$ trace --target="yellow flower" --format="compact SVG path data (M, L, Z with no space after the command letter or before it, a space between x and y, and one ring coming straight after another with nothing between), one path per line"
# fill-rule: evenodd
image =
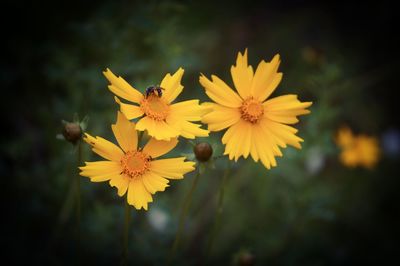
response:
M136 125L136 130L142 131L147 130L149 135L159 140L168 140L180 135L186 138L192 139L198 136L203 137L208 136L208 130L200 129L201 124L192 123L192 121L200 121L202 117L209 109L199 105L199 100L190 100L172 104L172 103L182 91L183 87L181 81L184 71L181 67L172 76L168 73L161 82L162 96L160 96L156 93L151 94L147 97L131 86L121 77L116 76L108 69L103 73L112 85L107 86L114 94L126 100L136 104L136 105L122 103L119 98L115 97L116 101L120 106L121 112L130 120L141 117Z
M152 202L152 195L159 191L163 191L168 187L169 179L182 179L184 174L194 170L194 162L186 161L184 157L165 159L155 159L158 157L165 154L174 148L177 143L176 137L170 141L157 140L153 138L143 148L138 148L138 138L134 123L130 122L122 113L118 112L117 122L112 127L114 135L117 140L120 147L100 137L93 137L86 133L84 140L93 147L92 150L99 155L107 160L106 161L86 162L86 166L80 167L80 175L89 177L92 182L98 182L109 181L110 185L118 188L118 195L122 197L127 191L127 197L128 203L138 209L148 209L148 202Z
M340 161L345 165L349 167L363 166L367 168L373 168L377 163L379 159L380 155L380 150L378 142L376 138L363 135L354 136L350 129L348 127L344 127L339 130L336 140L338 145L342 150L340 156Z
M286 124L294 124L298 122L297 116L311 113L306 108L310 106L312 102L301 102L297 99L297 95L285 95L266 100L274 91L282 79L282 73L277 72L280 61L278 54L268 63L263 60L259 64L254 74L252 66L247 64L247 48L243 55L239 53L237 58L236 65L231 67L232 79L238 94L234 91L223 81L215 75L211 75L212 81L208 79L202 74L199 79L206 93L215 103L204 103L214 110L203 117L202 121L208 124L209 131L218 131L228 128L222 139L222 143L226 145L224 154L229 154L229 159L237 161L242 156L246 159L250 154L256 162L260 160L266 168L270 169L271 166L276 166L275 156L283 156L279 147L286 148L287 144L301 149L300 142L304 141L296 135L297 130Z

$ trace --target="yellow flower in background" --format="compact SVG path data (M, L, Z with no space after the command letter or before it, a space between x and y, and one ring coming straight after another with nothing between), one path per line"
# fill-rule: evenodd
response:
M367 168L373 168L377 163L379 159L380 155L380 150L378 142L376 138L363 135L354 136L350 129L347 127L342 127L338 132L336 141L338 145L342 150L340 156L340 161L345 165L349 167L363 166Z
M194 121L200 121L203 115L208 112L208 109L200 105L198 100L190 100L177 103L172 103L182 91L183 87L181 81L184 71L181 67L173 75L167 74L162 81L160 87L161 96L156 92L149 95L144 95L130 85L121 77L116 76L108 69L103 73L112 85L107 86L114 94L135 104L126 104L121 102L119 98L115 97L116 101L120 106L121 111L129 120L140 118L136 125L136 130L142 131L147 130L149 135L159 140L170 140L181 135L186 138L193 139L198 136L203 137L208 136L208 130L200 129L201 124L191 123Z
M138 209L148 209L148 203L152 201L152 195L159 191L163 191L168 187L169 179L182 179L184 174L194 170L194 162L186 161L184 157L165 159L155 159L158 157L167 153L175 147L178 141L175 138L170 141L157 140L153 138L143 148L138 148L138 138L134 123L130 122L121 112L118 112L117 123L111 126L114 134L120 147L107 140L100 137L93 137L89 134L85 134L84 140L93 147L92 150L106 160L104 161L86 162L84 167L80 167L80 175L89 177L92 182L100 182L109 181L110 185L118 188L118 195L122 197L126 192L128 203Z
M297 95L284 95L267 100L274 91L282 79L282 73L277 72L280 62L279 54L268 63L263 60L259 64L255 73L249 64L247 63L247 48L243 55L239 51L235 67L231 66L231 73L234 85L238 93L234 91L223 81L215 75L211 76L212 80L207 79L202 73L200 77L200 82L206 93L215 103L204 103L213 110L203 117L202 121L208 124L209 131L218 131L228 128L222 139L222 143L226 145L224 154L229 154L229 159L237 161L242 156L246 159L250 154L256 162L260 160L266 168L270 169L271 166L276 166L275 156L282 156L280 148L285 148L290 145L300 149L303 140L296 135L297 129L287 125L298 123L297 116L311 113L306 108L310 106L312 102L301 102L297 99Z

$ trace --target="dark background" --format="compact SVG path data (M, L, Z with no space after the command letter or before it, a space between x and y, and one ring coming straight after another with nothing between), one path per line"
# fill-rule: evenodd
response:
M284 79L279 93L298 93L303 101L314 100L311 116L302 119L300 134L305 140L304 149L297 155L291 150L279 161L276 170L268 171L252 162L241 161L238 167L249 170L234 178L249 180L255 185L243 188L243 181L233 182L228 192L225 223L209 264L225 265L235 263L243 250L254 255L256 265L352 265L360 263L382 263L394 258L399 252L399 202L397 168L399 157L384 153L375 170L347 169L337 161L338 151L331 138L340 125L347 124L355 131L377 136L381 141L388 129L398 133L398 48L397 9L387 1L368 3L329 3L317 1L276 1L260 3L220 3L197 1L140 2L128 1L100 1L36 2L8 1L3 7L1 22L4 48L1 63L1 79L3 98L1 109L3 116L0 171L2 178L2 252L15 263L26 262L59 265L77 264L73 209L62 217L60 210L76 167L75 151L69 144L56 139L56 135L61 132L61 119L72 120L73 114L90 115L89 132L111 138L109 124L114 121L116 107L100 72L107 67L141 87L158 80L181 65L185 68L185 91L180 99L206 98L197 82L198 73L216 74L229 82L228 71L238 52L248 47L251 64L256 65L260 59L270 59L276 52L281 54ZM119 263L122 210L122 202L108 186L93 185L85 180L83 186L83 210L80 261L111 265ZM160 206L171 217L167 233L151 231L143 211L133 215L131 263L142 265L162 265L175 231L178 206L168 205L175 199L180 199L190 185L184 180L180 189L178 182L159 199ZM208 175L214 180L204 182L194 204L193 219L198 233L190 231L177 263L188 265L203 263L205 240L199 236L208 232L215 203L210 202L210 210L198 211L203 193L217 192L219 172L218 168ZM324 166L316 173L306 172L304 162L314 146L324 158ZM237 194L247 199L237 203ZM91 155L86 149L84 158L89 159ZM262 177L250 179L250 173ZM181 146L182 152L187 152L187 146ZM206 221L195 222L200 216Z

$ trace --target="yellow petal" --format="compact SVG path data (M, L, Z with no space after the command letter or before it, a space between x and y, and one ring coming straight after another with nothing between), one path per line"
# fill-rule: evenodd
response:
M311 111L304 109L311 106L312 102L300 102L295 95L285 95L283 96L275 97L263 103L265 116L269 119L276 122L280 123L289 124L294 124L298 122L297 116L307 114Z
M251 138L252 138L251 142L251 146L250 153L252 157L255 162L258 162L259 158L259 157L257 149L257 143L255 138L256 134L255 131L254 133L255 128L252 128L251 132L252 134Z
M247 126L245 121L241 120L239 120L239 122L235 124L228 129L224 135L222 139L222 144L226 144L225 149L224 155L229 154L229 159L231 160L235 159L235 161L237 161L242 153L242 148L241 144L243 140L242 135L243 131L245 130Z
M120 112L118 112L116 125L115 124L111 126L114 134L120 146L125 152L137 150L137 146L138 138L135 128L135 124L130 122L125 116L125 115Z
M339 158L343 164L349 167L356 167L359 163L359 154L354 150L346 150L341 153Z
M92 182L101 182L108 181L114 178L115 177L119 176L119 174L114 174L116 175L104 175L91 177L90 180Z
M297 116L286 115L288 116L283 115L279 115L271 113L265 113L265 116L269 119L276 122L280 123L289 124L295 124L300 121L295 117Z
M139 106L132 105L130 104L126 104L121 102L118 97L115 96L115 100L120 106L120 111L126 116L128 120L131 120L141 116L144 114L142 110Z
M186 121L182 121L180 127L181 125L181 135L186 138L190 139L194 139L196 137L206 137L209 135L209 131L201 128L200 129L201 125L199 124L197 124Z
M279 144L282 144L282 147L286 147L286 143L279 138L275 137L270 128L266 126L266 123L262 123L261 121L257 130L261 130L265 140L269 145L270 149L271 149L274 156L282 156L282 153L279 148Z
M167 153L171 150L176 146L178 142L177 138L174 138L169 141L158 140L154 138L151 138L142 151L153 158L156 158Z
M268 169L277 165L276 162L273 152L273 148L271 142L267 140L265 134L263 134L263 131L260 125L261 124L255 124L253 132L254 135L254 139L256 143L255 148L257 149L257 153L260 159L264 166Z
M237 58L236 62L236 66L232 66L231 69L231 73L234 84L240 96L244 99L246 99L251 96L251 87L253 76L253 71L252 66L248 66L247 48L243 55L239 52Z
M245 158L247 158L250 152L251 146L251 142L252 132L251 130L252 124L245 121L241 120L230 128L234 128L227 136L231 134L229 139L227 138L223 139L223 141L226 141L225 154L229 154L229 158L237 161L242 155Z
M99 155L106 159L119 162L119 161L123 155L124 155L122 151L119 147L105 139L100 137L94 137L90 135L87 133L85 133L84 141L85 141L93 147L92 150Z
M225 133L222 138L222 143L225 144L231 139L233 135L237 134L237 128L240 122L241 124L242 120L239 120L238 123L233 124L232 126L228 128L228 129Z
M187 158L183 157L179 157L181 158L175 158L156 160L151 162L151 171L161 176L171 179L182 179L184 174L185 174L194 170L195 169L194 167L195 163L190 161L183 161Z
M262 104L264 105L266 111L273 112L292 112L298 110L303 110L308 107L312 105L312 102L301 102L297 99L290 98L292 99L285 101L279 99L279 101L272 101L278 98L285 98L286 95L282 96L280 96L269 100Z
M260 62L258 66L255 74L253 80L251 89L253 97L262 102L269 97L279 84L282 78L282 73L276 73L280 63L279 55L275 55L273 59L272 59L270 63L266 63L264 60Z
M352 146L354 142L354 138L352 133L350 129L347 127L343 127L339 129L336 141L338 144L340 146L344 148Z
M203 123L207 123L208 125L208 129L211 131L219 131L226 128L231 126L239 121L241 116L238 108L232 108L226 107L216 104L211 103L207 103L207 106L210 106L212 109L212 111L203 116L202 121Z
M241 156L242 154L244 158L247 158L250 153L252 140L252 133L253 127L251 123L246 123L246 125L244 128L244 130L242 136L243 142L242 140Z
M152 198L151 194L147 191L141 179L135 180L137 179L132 179L129 184L128 193L128 202L129 204L134 206L138 211L142 208L145 210L149 209L148 208L148 203L153 201Z
M152 172L147 172L142 178L143 183L147 191L151 193L151 194L155 194L156 192L163 191L168 187L169 180L164 178L157 174Z
M203 115L204 115L210 111L210 108L207 107L199 104L199 100L187 100L189 101L185 101L170 105L170 112L173 113L178 116L185 120L190 121L200 121Z
M81 169L80 175L92 178L98 176L106 176L104 175L113 176L119 174L122 170L121 166L119 162L111 161L97 161L95 162L85 162L85 166L79 167L80 171Z
M157 121L152 119L148 117L143 117L137 122L136 126L136 130L142 131L147 130L149 135L159 140L169 140L172 138L179 136L179 131L175 128L175 124L173 125L170 124L165 121ZM169 121L168 118L167 121Z
M199 80L206 91L206 94L215 102L227 107L231 107L236 108L241 106L242 100L232 89L216 76L212 75L212 81L208 80L202 73Z
M104 76L108 79L111 84L108 87L114 94L129 101L136 103L141 103L139 102L143 99L143 95L138 91L130 85L121 77L117 77L112 73L110 69L107 68L107 70L103 72Z
M164 78L161 83L160 87L166 89L163 92L162 98L163 98L169 103L170 103L176 99L182 91L183 90L183 86L181 84L181 80L184 73L184 69L180 68L172 75L172 76L168 73Z
M128 188L130 182L130 178L124 175L119 175L112 178L109 183L111 187L116 187L118 190L118 194L121 198L125 194Z
M378 163L381 153L379 146L378 140L374 137L364 136L366 135L361 135L357 137L357 143L356 145L358 156L360 160L360 164L365 166L367 168L372 168Z
M267 130L273 134L275 138L276 138L283 142L299 149L301 149L301 147L300 142L304 142L302 141L304 140L295 135L295 132L297 132L297 130L289 126L279 123L273 121L266 118L265 118L260 121L261 126L266 130Z
M270 105L276 104L280 104L290 102L294 102L298 100L297 95L293 94L286 94L288 95L284 95L272 98L267 101L263 103L264 107L266 107Z

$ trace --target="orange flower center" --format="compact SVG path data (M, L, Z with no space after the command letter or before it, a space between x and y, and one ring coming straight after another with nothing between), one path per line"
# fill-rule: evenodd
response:
M129 151L122 157L121 162L121 164L123 169L122 173L123 173L133 179L135 179L141 177L145 172L149 170L150 165L151 157L140 151Z
M261 103L253 98L254 97L251 97L243 101L241 108L240 106L241 117L245 120L251 123L257 123L262 117L264 113L264 109Z
M160 121L165 120L168 115L169 111L169 106L163 99L156 95L149 95L148 97L143 99L140 104L141 111L142 110L145 114L145 115L155 120Z

